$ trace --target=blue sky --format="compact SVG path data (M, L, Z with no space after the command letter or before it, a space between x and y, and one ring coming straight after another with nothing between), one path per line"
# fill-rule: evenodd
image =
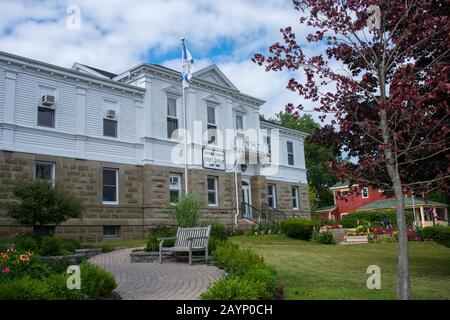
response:
M116 0L95 1L91 0L64 0L60 1L40 0L1 0L0 10L3 14L0 24L0 50L70 68L75 61L113 72L119 73L141 62L157 63L178 70L180 69L180 36L186 37L187 45L196 62L197 70L215 63L241 92L266 100L260 112L269 117L282 110L288 102L301 103L311 107L295 94L285 89L287 82L292 75L285 72L269 73L249 60L254 53L264 53L271 43L282 40L278 29L291 25L301 38L307 34L306 28L298 24L299 12L295 11L290 0L231 0L223 1L195 0L134 0L130 1ZM67 23L75 16L72 10L67 11L70 5L76 5L79 10L80 28L70 28ZM315 48L311 47L307 49L315 54Z

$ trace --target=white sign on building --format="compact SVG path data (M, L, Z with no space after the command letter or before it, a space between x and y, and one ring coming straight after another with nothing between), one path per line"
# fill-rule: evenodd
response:
M210 149L204 148L203 151L203 167L209 169L224 170L226 169L225 164L225 154L223 150L219 149Z

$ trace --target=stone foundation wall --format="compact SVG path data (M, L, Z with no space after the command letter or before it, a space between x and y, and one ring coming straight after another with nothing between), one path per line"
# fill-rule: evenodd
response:
M182 177L182 192L184 192L184 169L149 165L141 166L59 157L4 151L0 151L0 203L13 199L12 188L20 179L30 179L34 177L35 161L51 162L55 164L56 185L71 193L82 201L86 209L82 219L71 219L56 228L56 233L64 237L88 241L100 241L110 238L103 235L103 226L120 226L119 238L124 239L141 238L147 235L149 231L157 226L174 224L171 213L173 207L169 202L169 173L180 173ZM202 202L201 221L206 222L215 220L233 227L236 207L234 173L215 170L205 170L194 169L189 171L189 190ZM292 203L290 195L292 184L276 181L269 181L276 184L279 209L286 212L292 212L300 216L309 217L308 189L306 185L300 185L300 210L292 210ZM102 171L104 167L119 169L119 205L102 204ZM267 179L258 176L251 179L252 204L259 207L262 203L267 203ZM207 206L207 176L214 176L218 178L218 190L219 206ZM14 225L0 210L0 232L19 233L31 231L31 228ZM240 174L238 180L239 197L241 197Z
M267 197L268 187L268 183L276 185L276 197L277 209L290 216L294 215L305 218L310 218L310 208L308 190L308 185L299 183L291 183L267 179L262 176L254 176L251 180L252 206L264 211L264 205L268 203ZM293 209L292 197L292 186L299 186L299 209Z

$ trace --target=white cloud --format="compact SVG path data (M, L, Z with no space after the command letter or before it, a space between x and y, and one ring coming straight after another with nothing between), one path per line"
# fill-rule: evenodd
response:
M75 61L119 73L145 60L149 51L156 57L162 57L180 47L180 36L186 36L189 48L197 62L197 70L215 62L241 91L267 101L261 110L265 115L270 116L283 109L287 102L300 103L299 97L285 89L289 77L287 72L265 72L263 68L250 61L249 57L256 52L264 52L271 43L282 40L278 29L291 25L299 34L304 35L308 30L298 23L299 13L293 9L291 1L230 0L226 1L190 0L136 0L130 1L116 0L100 1L84 0L42 1L20 0L2 0L0 4L0 11L6 13L0 22L1 45L0 50L63 66L70 67ZM69 4L79 5L81 12L81 30L69 30L66 26L68 15L66 10ZM171 57L161 63L179 71L180 59ZM225 54L213 48L219 48L225 43L232 43Z

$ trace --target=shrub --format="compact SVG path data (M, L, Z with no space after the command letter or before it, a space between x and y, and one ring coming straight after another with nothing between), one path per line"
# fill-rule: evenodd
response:
M67 251L71 253L74 253L76 249L78 249L82 248L80 241L73 239L64 239L63 242L63 250Z
M218 244L214 252L214 264L218 267L223 269L232 275L236 276L240 276L246 273L252 266L257 265L265 263L264 262L263 258L253 253L249 250L243 250L239 249L238 245L234 244L229 241Z
M200 202L191 194L186 194L188 195L181 196L176 203L173 213L173 216L177 226L180 227L194 227L197 225L199 217Z
M322 232L318 234L318 238L317 239L318 243L323 244L334 244L334 240L333 235L331 232Z
M244 299L248 300L257 299L268 299L276 293L276 287L278 279L275 269L265 264L263 259L248 250L242 250L236 245L228 241L219 242L214 252L214 264L219 267L227 271L228 276L213 284L200 298L210 300L231 300Z
M286 234L288 237L296 239L305 240L310 240L312 235L313 229L313 225L311 221L299 218L289 218L281 222L281 228L282 232Z
M87 299L95 299L101 296L103 296L113 291L117 286L117 284L112 274L88 262L85 261L80 264L81 278L81 292L85 295Z
M53 298L48 286L44 281L38 279L34 279L28 276L21 278L17 278L6 282L0 283L0 300L48 300Z
M212 237L217 240L224 241L228 239L228 235L229 233L227 229L224 224L221 223L216 221L213 221L209 223L206 225L211 225L211 237Z
M255 266L248 270L242 278L247 281L261 284L260 289L258 292L258 297L264 299L269 298L276 294L278 280L277 273L275 269L267 265L263 264L260 264Z
M64 241L61 239L55 236L46 236L42 239L40 247L40 254L46 256L54 256L61 255L63 254L64 246Z
M443 245L447 247L450 247L450 227L438 226L434 226L436 227L426 227L422 229L417 232L420 237L424 240L431 240L439 244Z
M51 295L53 300L82 300L87 298L86 294L82 290L76 289L71 289L73 290L67 288L67 280L69 275L65 273L65 269L63 273L53 274L45 280L48 290ZM83 289L83 283L81 283L82 287Z
M38 243L33 237L28 235L29 236L24 236L16 238L15 244L15 248L18 250L23 251L36 251L38 248Z
M262 287L263 286L259 281L258 283L249 281L234 277L224 278L214 283L206 292L201 295L201 299L206 300L255 300L259 299L258 293L264 290Z
M84 210L81 202L66 192L61 190L57 187L53 187L50 181L38 179L24 181L16 185L13 189L13 195L20 201L11 202L4 205L7 215L20 225L38 225L42 226L47 225L57 225L65 221L70 218L79 218Z
M396 225L396 213L394 209L385 209L383 210L375 210L359 211L348 214L342 217L340 223L346 228L356 228L358 224L366 224L370 223L372 226L383 225L384 220L388 220L391 225ZM407 212L406 215L407 224L411 224L413 220L413 215L411 212Z
M170 237L174 237L176 234L176 230L178 230L174 227L168 228L170 227L157 227L151 231L148 240L145 250L145 251L154 252L159 251L159 243L158 238ZM174 245L175 241L176 240L167 240L163 243L164 247L169 247Z

